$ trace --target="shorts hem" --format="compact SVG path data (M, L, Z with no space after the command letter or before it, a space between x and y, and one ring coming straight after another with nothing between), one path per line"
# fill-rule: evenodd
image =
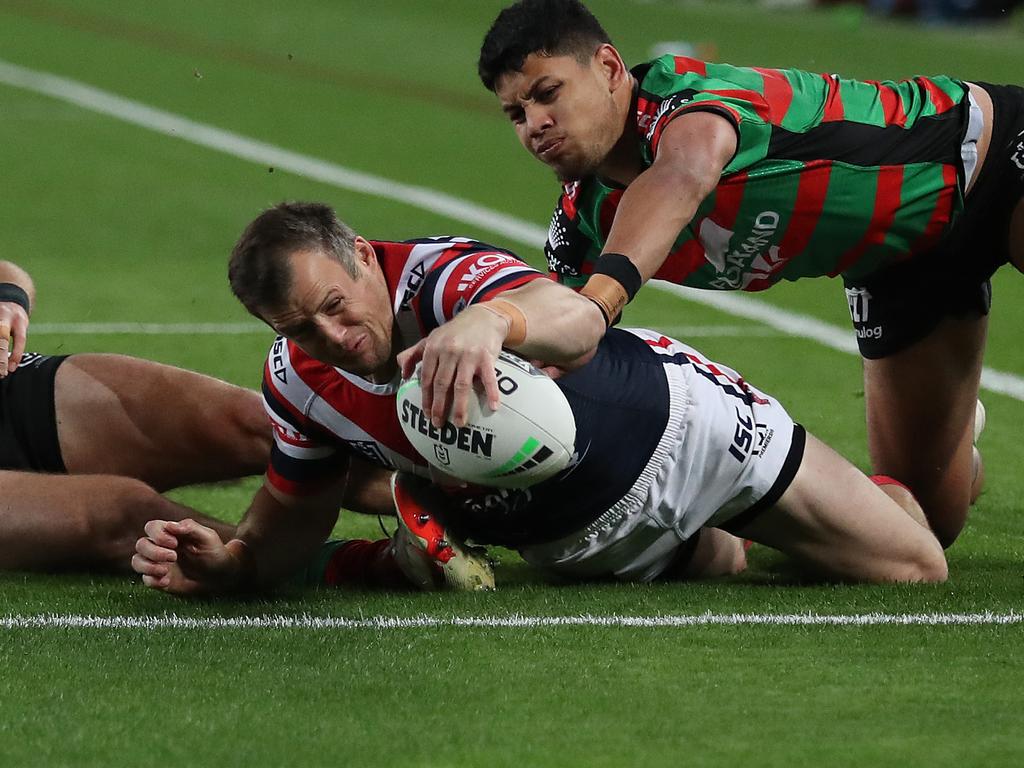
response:
M806 445L806 430L799 424L794 423L793 435L789 451L777 478L768 491L756 502L746 510L715 526L730 533L737 535L739 531L771 507L775 505L792 483L802 463Z

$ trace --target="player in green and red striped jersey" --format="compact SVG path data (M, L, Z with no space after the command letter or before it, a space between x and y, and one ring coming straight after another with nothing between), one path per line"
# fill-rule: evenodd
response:
M547 254L553 274L594 300L594 311L577 332L593 346L646 279L657 277L702 288L761 290L782 279L842 275L864 363L870 449L875 471L899 478L914 489L942 542L950 545L963 526L981 463L971 443L991 289L988 278L1002 262L1024 263L1024 90L934 77L898 82L864 82L805 72L736 67L668 55L629 70L596 19L578 0L523 0L501 12L483 43L478 70L485 85L496 93L522 144L567 183L551 225ZM458 353L438 351L440 369L459 369Z

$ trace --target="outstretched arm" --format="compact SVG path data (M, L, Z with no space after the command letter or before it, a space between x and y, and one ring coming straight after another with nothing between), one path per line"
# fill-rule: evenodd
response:
M15 370L20 362L24 353L31 311L35 301L35 290L33 282L27 272L11 262L0 261L0 379Z
M601 257L596 264L595 272L580 292L602 305L609 323L615 319L642 284L647 282L663 264L680 232L690 223L704 199L714 191L737 148L737 136L734 126L724 118L712 112L695 112L677 117L663 129L654 163L630 182L620 201Z
M309 562L336 522L344 486L343 482L314 497L289 497L267 484L258 491L238 528L235 538L225 543L212 529L188 519L177 522L161 520L150 521L145 528L146 535L138 541L132 563L134 570L142 575L146 586L173 594L222 593L261 587L277 583Z

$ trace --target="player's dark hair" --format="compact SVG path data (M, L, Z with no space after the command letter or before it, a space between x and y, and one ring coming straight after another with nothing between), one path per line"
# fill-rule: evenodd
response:
M248 225L233 249L229 263L228 276L232 291L251 314L262 318L261 311L279 307L284 303L292 284L292 277L288 259L291 254L304 250L319 250L339 261L354 277L357 273L353 257L355 233L339 219L329 206L317 203L283 202L263 212Z
M487 90L494 91L497 79L508 72L520 72L528 55L536 53L549 56L573 55L584 64L601 44L611 43L610 38L592 13L578 0L521 0L500 12L484 39L478 62L478 73Z

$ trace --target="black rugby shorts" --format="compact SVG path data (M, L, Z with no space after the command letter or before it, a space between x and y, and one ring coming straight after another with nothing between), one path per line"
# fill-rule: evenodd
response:
M1014 208L1024 197L1024 87L979 84L992 96L994 110L993 133L987 156L962 212L948 234L935 248L857 281L844 280L848 303L861 354L868 359L879 359L899 352L929 335L945 317L987 316L991 305L991 275L1009 259L1009 225Z
M17 369L0 381L0 469L61 473L66 472L59 445L55 411L55 378L57 370L67 356L49 356L25 354Z

